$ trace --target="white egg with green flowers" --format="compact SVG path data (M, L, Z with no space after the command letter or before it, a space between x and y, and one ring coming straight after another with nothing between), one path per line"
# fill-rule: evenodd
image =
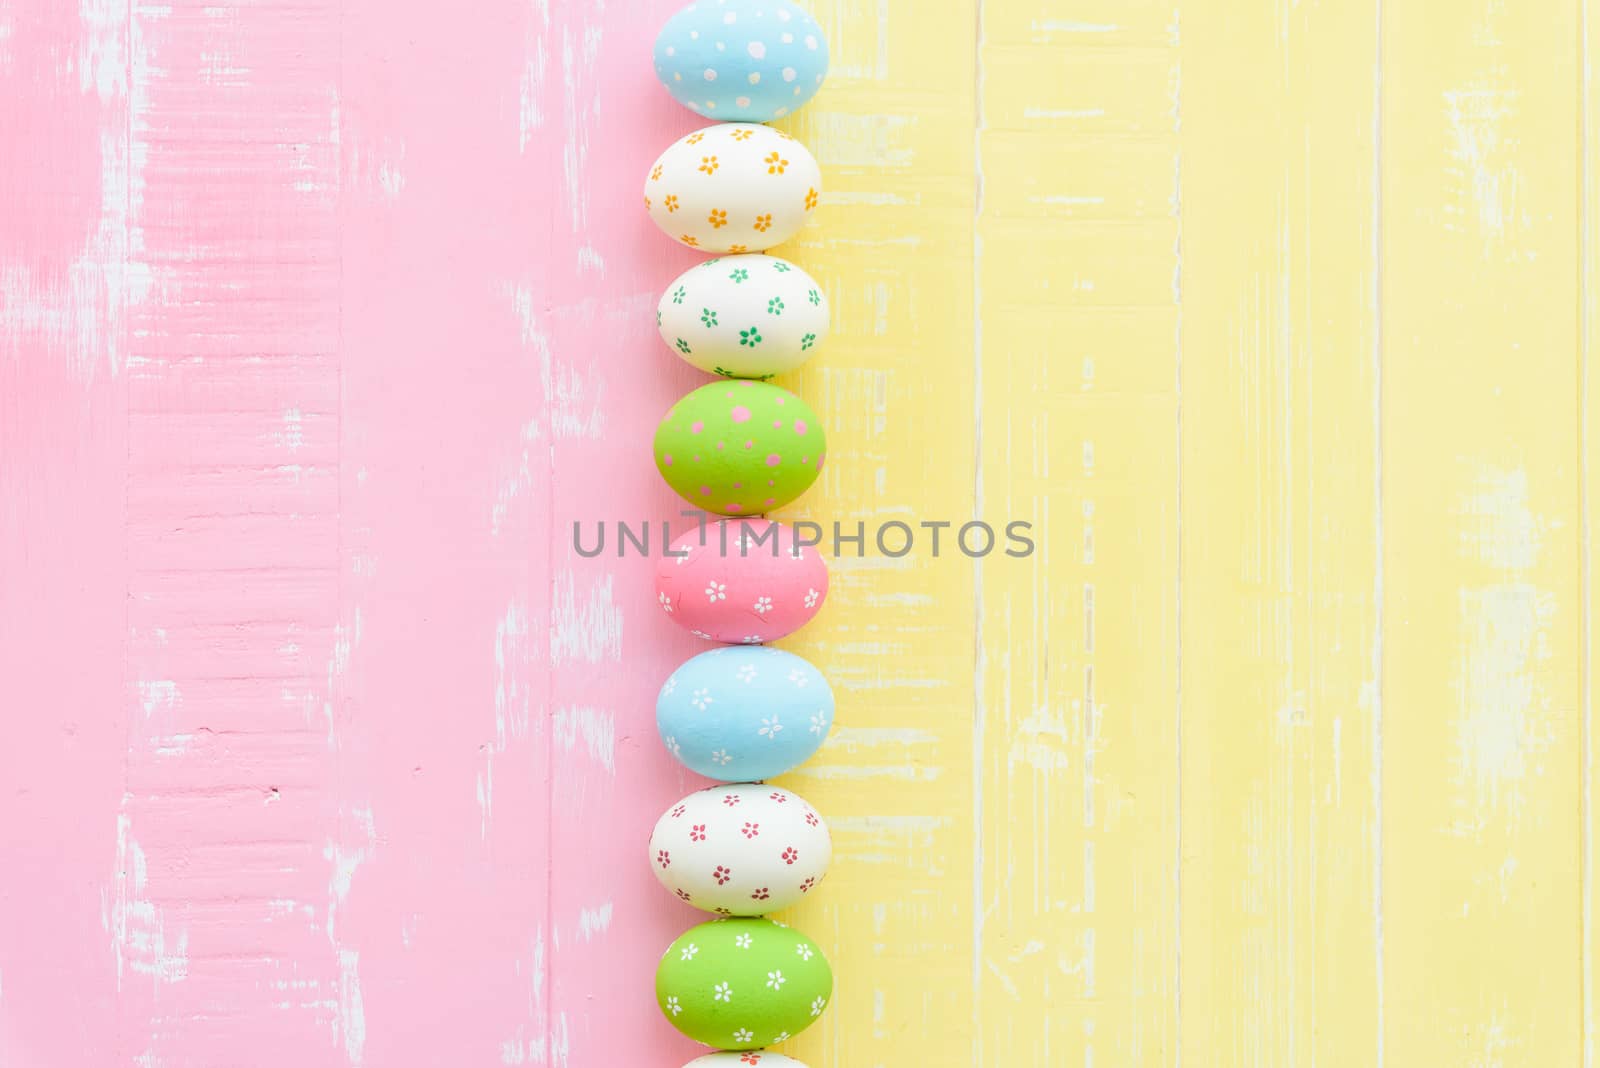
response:
M829 303L821 285L804 270L788 260L764 254L744 254L710 260L690 268L669 285L658 302L657 326L664 343L685 361L706 372L733 378L766 379L795 370L813 356L829 332Z

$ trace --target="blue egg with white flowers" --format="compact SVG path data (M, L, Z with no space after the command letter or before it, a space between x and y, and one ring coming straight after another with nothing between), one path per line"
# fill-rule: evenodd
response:
M723 646L693 657L678 668L662 687L657 702L657 724L664 746L682 763L697 774L723 782L754 782L780 775L803 763L820 747L832 723L835 699L825 678L815 666L795 654L767 646Z
M720 121L767 122L790 114L809 100L821 86L828 68L828 47L818 21L791 0L697 0L670 17L658 36L653 50L656 75L676 101L697 114Z

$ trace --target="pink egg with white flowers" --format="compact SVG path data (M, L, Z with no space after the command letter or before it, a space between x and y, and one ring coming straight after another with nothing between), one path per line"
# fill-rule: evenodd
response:
M786 637L810 621L819 612L828 590L828 569L816 546L801 544L794 528L758 517L712 521L678 539L658 561L656 573L657 602L670 618L699 637L728 644L759 644Z

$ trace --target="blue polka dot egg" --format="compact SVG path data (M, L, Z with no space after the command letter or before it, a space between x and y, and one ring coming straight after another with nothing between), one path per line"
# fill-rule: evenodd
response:
M827 681L816 667L797 655L770 646L740 645L716 648L687 660L663 685L657 701L657 725L664 745L680 762L696 773L721 782L754 782L781 775L807 760L821 745L833 722L834 698Z
M723 121L765 122L786 116L807 102L821 86L828 67L828 48L821 28L812 16L790 0L697 0L670 18L658 36L654 51L655 71L675 100L697 114Z

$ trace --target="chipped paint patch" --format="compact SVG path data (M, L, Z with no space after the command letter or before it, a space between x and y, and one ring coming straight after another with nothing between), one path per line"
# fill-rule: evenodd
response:
M1470 205L1470 219L1477 233L1495 242L1506 238L1508 226L1517 221L1519 176L1513 162L1516 157L1503 132L1504 123L1512 116L1519 94L1514 90L1497 88L1484 82L1444 94L1445 112L1453 143L1454 174L1459 202L1444 209L1457 217L1469 214L1460 205Z
M526 605L511 603L497 624L494 646L495 679L495 734L493 742L484 747L484 769L477 775L476 796L480 809L480 836L487 840L493 810L494 788L494 769L497 758L506 752L511 741L528 737L530 726L530 703L533 685L528 677L532 660L529 638L529 620Z
M1114 24L1055 19L1045 19L1043 20L1033 20L1030 24L1032 31L1045 33L1084 34L1100 35L1116 32L1121 28Z
M519 152L525 152L535 131L541 128L546 121L541 98L545 88L547 57L543 42L539 40L522 73L519 89Z
M327 742L330 748L337 744L335 728L335 708L340 686L349 669L351 658L361 639L364 621L362 606L356 605L352 610L350 624L336 623L333 629L333 640L329 656L326 680L326 695L322 702L323 711L327 729Z
M609 929L613 913L613 904L608 901L594 908L580 908L577 928L579 940L585 942L591 941Z
M73 354L72 368L80 378L88 379L101 364L113 375L119 374L127 361L125 327L128 309L142 302L151 290L152 276L149 266L139 258L139 235L130 222L130 214L139 201L143 183L141 166L130 164L130 150L123 119L111 117L99 138L101 169L101 212L81 251L73 258L63 285L48 286L24 263L0 263L0 336L9 348L31 334L43 337Z
M103 102L125 98L128 92L127 31L129 21L127 0L80 0L79 11L83 34L77 66L82 92L95 94Z
M549 1064L554 1068L571 1068L570 1057L571 1045L569 1016L565 1009L556 1013L552 1023L548 1046L549 1052Z
M564 138L562 149L562 168L572 231L581 234L588 225L588 195L593 183L588 180L590 133L597 126L599 93L594 92L591 80L596 68L602 37L602 28L597 22L582 26L575 36L570 26L562 29L562 69Z
M397 158L384 159L380 164L378 177L379 185L388 199L393 200L398 198L406 187L406 176L400 165L400 161L405 157L403 145Z
M495 711L496 747L503 753L510 739L526 737L529 730L529 716L532 682L527 676L532 659L529 637L529 615L526 605L515 602L509 605L496 627L494 658L496 678Z
M536 309L533 286L518 283L507 288L519 324L521 344L535 356L542 393L549 411L550 433L557 439L579 438L598 440L606 425L603 412L603 380L590 364L587 373L576 366L555 361L548 331L552 326L544 320L548 309ZM597 253L592 267L600 268ZM579 260L585 259L585 253L580 249ZM584 314L585 308L579 307L577 311Z
M1555 711L1538 681L1551 652L1549 629L1558 608L1555 595L1526 581L1526 577L1538 564L1549 524L1532 510L1527 471L1481 466L1456 507L1462 557L1505 578L1462 589L1459 594L1460 658L1455 684L1457 697L1455 778L1468 809L1458 830L1473 834L1497 810L1520 816L1532 778L1541 772L1543 754L1553 742L1549 728L1541 727Z
M1520 469L1506 470L1485 466L1477 470L1472 490L1463 497L1456 511L1462 520L1459 534L1464 555L1486 566L1510 572L1524 572L1536 566L1549 524L1530 510L1528 472Z
M826 163L835 167L863 167L893 170L915 168L914 157L907 132L917 121L914 116L882 113L855 113L822 111L809 114L807 121L816 129L815 143L825 143L830 147Z
M623 623L623 614L613 597L613 576L605 575L592 583L580 600L572 570L562 570L556 575L554 583L550 637L550 657L555 666L573 663L606 663L620 661Z
M281 448L291 452L297 451L304 446L304 415L300 409L294 407L284 412L281 418L281 429L276 432L275 437L276 444Z
M168 735L158 735L149 740L150 751L157 757L175 757L187 755L194 752L196 736L187 732Z
M577 261L580 268L603 276L605 272L605 263L598 250L587 244L580 247L577 252Z
M1554 596L1527 584L1507 584L1460 591L1461 657L1456 684L1456 781L1469 808L1460 831L1474 834L1497 809L1519 818L1534 776L1540 771L1540 761L1553 740L1546 729L1538 727L1554 710L1539 685L1540 662L1549 656L1548 628L1558 607Z
M141 680L136 685L140 705L146 720L160 714L170 713L177 708L181 700L181 694L175 680Z
M926 852L934 846L937 833L951 824L950 817L925 815L890 816L878 815L855 816L824 813L833 836L835 865L842 860L856 864L887 865L903 864L905 855L927 855L925 875L936 878L944 873L943 865Z
M1048 705L1040 705L1017 725L1007 758L1008 772L1020 771L1019 765L1025 765L1038 772L1065 771L1072 766L1071 754L1076 740L1062 715L1054 713Z
M345 824L345 833L336 839L329 839L324 848L322 857L330 863L330 873L327 891L328 909L326 931L329 940L336 943L337 917L339 909L348 900L357 870L371 856L376 840L373 813L369 807L347 808L341 822Z
M536 418L530 418L522 427L519 437L520 443L520 454L514 472L501 480L490 516L490 529L493 534L499 535L514 507L532 488L534 483L534 456L535 446L539 438L539 426Z
M586 707L563 707L556 710L554 721L554 739L557 746L565 753L573 752L581 741L588 757L611 774L615 773L615 753L616 741L615 718L610 712Z
M146 299L153 281L149 265L143 261L141 232L135 224L143 193L144 148L130 138L130 114L138 114L151 70L137 26L129 23L127 5L113 0L82 0L78 11L83 30L74 61L82 92L95 96L104 107L99 130L100 212L94 226L60 284L43 281L26 261L0 263L0 335L13 347L29 336L40 336L72 353L74 373L87 380L102 364L112 375L119 374L127 359L125 330L128 309ZM0 59L4 58L12 24L7 16L0 20Z
M360 982L358 953L352 950L342 948L339 953L340 972L338 1030L350 1065L362 1065L366 1040L366 1024L364 1003Z
M508 1065L542 1065L546 1063L548 1046L545 1028L547 1008L545 998L548 969L543 932L539 930L534 933L528 956L514 961L515 974L527 980L526 1018L517 1024L515 1036L500 1042L501 1063Z
M169 932L165 910L155 905L148 896L148 867L144 848L132 837L130 816L123 812L117 817L116 862L113 897L107 911L106 922L111 935L119 991L128 972L149 976L157 987L182 981L188 974L188 930Z

